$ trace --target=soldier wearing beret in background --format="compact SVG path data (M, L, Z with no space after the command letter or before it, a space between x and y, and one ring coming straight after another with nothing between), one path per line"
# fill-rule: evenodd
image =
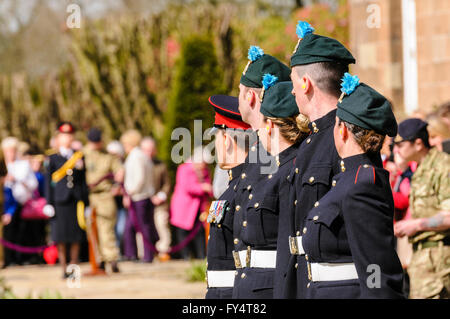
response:
M48 215L55 215L50 219L51 231L51 239L58 244L59 261L63 268L64 278L67 278L70 274L66 273L67 258L66 255L66 244L70 244L70 263L74 264L78 263L80 244L84 236L84 232L80 227L77 215L81 218L84 216L84 208L89 205L89 193L86 181L85 169L83 153L74 151L71 147L75 130L72 124L68 122L63 122L58 126L57 143L58 147L58 152L49 156L47 167L46 184L46 199L48 204L44 209Z
M450 298L450 155L430 147L427 129L427 123L419 119L409 119L400 123L398 135L394 140L394 152L406 161L417 161L418 166L411 180L410 205L412 219L397 222L394 228L397 237L408 236L413 245L413 255L407 270L410 278L410 298Z
M403 271L395 249L395 240L393 229L394 202L389 182L389 172L379 167L380 151L386 135L395 136L397 132L397 124L389 102L380 94L363 83L359 84L359 78L346 73L342 85L342 95L337 106L336 121L334 128L334 141L341 160L341 172L333 178L331 190L314 204L313 208L306 215L302 243L307 263L307 281L306 298L402 298Z
M340 95L339 81L348 70L348 65L355 62L354 56L337 40L314 34L314 29L306 22L299 21L297 27L298 43L291 58L293 91L300 113L305 115L310 121L309 126L311 134L300 146L297 153L295 165L289 175L290 187L289 213L280 217L279 243L277 247L277 256L276 283L274 293L275 298L304 298L307 282L302 280L306 277L306 262L301 244L301 236L305 230L303 225L306 214L313 206L332 186L332 177L340 172L339 157L334 144L333 129L336 113L336 105Z
M238 108L238 98L222 95L211 96L209 100L215 111L215 117L214 128L216 153L219 167L228 171L229 181L226 189L218 199L211 204L208 217L210 225L209 239L207 247L207 290L206 299L231 299L235 277L235 266L232 253L233 249L233 220L235 212L235 199L237 192L236 187L244 167L244 162L248 152L253 134L245 131L251 127L242 121Z
M236 261L237 273L232 298L261 299L273 298L273 290L276 261L276 255L279 215L287 212L289 195L287 177L292 167L299 144L306 136L309 131L306 119L300 116L294 97L290 93L292 89L292 82L278 82L277 77L267 73L263 78L263 91L261 95L262 102L260 109L261 115L258 127L258 133L261 144L275 160L276 166L272 172L257 183L252 186L252 192L249 196L248 204L235 214L235 235L242 247L234 252Z
M105 263L110 263L113 272L120 272L117 263L119 256L119 250L116 244L115 233L114 229L116 224L117 208L112 191L114 182L120 183L123 182L124 171L119 159L103 150L102 133L98 128L91 128L87 134L88 142L83 151L85 155L86 169L86 178L90 191L89 200L90 198L91 208L95 209L96 221L98 236L98 241L101 263L99 268L105 270Z

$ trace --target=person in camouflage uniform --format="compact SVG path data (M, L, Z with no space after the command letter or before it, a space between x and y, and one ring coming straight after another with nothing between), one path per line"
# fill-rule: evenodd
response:
M410 298L416 299L433 298L450 298L450 292L450 156L434 148L430 148L428 140L427 123L419 119L408 119L399 124L399 134L394 141L394 152L408 161L414 161L418 162L418 167L412 178L410 194L410 206L412 213L412 219L397 222L393 228L397 237L408 236L413 245L413 255L408 268L408 273L410 277Z
M123 181L123 168L119 159L103 151L102 146L101 131L93 127L88 133L88 144L84 149L86 168L86 177L90 192L89 197L92 207L96 209L96 220L99 244L99 249L101 260L100 268L105 270L105 263L110 263L113 272L119 272L117 261L119 257L119 250L116 245L116 241L114 228L116 223L117 213L117 209L114 197L111 191L114 181L119 182Z

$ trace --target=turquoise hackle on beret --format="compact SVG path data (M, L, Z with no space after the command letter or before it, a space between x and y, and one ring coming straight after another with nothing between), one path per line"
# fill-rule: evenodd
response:
M267 88L264 89L264 95L263 100L261 104L260 112L264 115L268 117L279 118L285 118L299 115L299 111L294 97L291 92L292 92L293 86L291 81L284 81L282 82L277 82Z
M373 130L377 133L392 137L396 136L398 128L397 122L390 103L385 97L369 86L360 82L358 77L346 73L342 79L341 88L342 94L337 105L337 117L344 121L369 130Z
M299 39L292 56L291 57L290 66L293 67L299 65L303 65L321 62L337 62L345 64L351 64L356 62L355 58L352 55L339 41L331 38L319 35L313 33L314 29L309 23L302 21L298 21L296 32Z
M251 46L248 51L248 57L249 61L247 65L244 70L240 80L240 83L247 87L258 88L263 88L262 84L261 79L265 74L269 73L277 77L281 81L286 81L290 80L290 75L291 71L290 68L274 57L264 53L262 49L256 46Z

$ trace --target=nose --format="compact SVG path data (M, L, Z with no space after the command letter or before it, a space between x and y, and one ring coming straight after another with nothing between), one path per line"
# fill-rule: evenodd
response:
M295 92L293 88L292 90L291 93L294 97L295 96Z

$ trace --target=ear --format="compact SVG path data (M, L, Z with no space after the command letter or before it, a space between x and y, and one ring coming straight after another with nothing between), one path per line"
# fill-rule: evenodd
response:
M421 151L425 146L424 147L424 142L421 140L423 139L417 138L414 142L415 149L418 151Z
M304 92L304 94L308 94L311 91L312 87L312 83L309 77L305 74L301 79L301 86Z
M257 95L255 91L253 89L249 89L247 93L247 98L248 102L251 107L255 107L254 106L256 102Z
M274 127L274 124L273 123L269 118L266 122L266 129L269 136L270 136Z
M343 141L347 141L349 137L349 133L348 129L343 122L340 125L340 132L342 131L342 135L341 132L340 134L342 137Z
M233 149L233 145L234 141L232 137L229 135L225 133L224 136L224 140L225 148L226 152L228 152Z

